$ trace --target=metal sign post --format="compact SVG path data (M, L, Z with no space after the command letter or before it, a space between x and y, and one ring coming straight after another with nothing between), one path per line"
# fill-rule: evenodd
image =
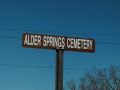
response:
M57 88L54 90L63 90L63 53L64 53L63 49L57 49L56 52L56 84L55 88Z
M48 35L38 34L24 33L22 39L22 46L26 48L36 48L51 49L56 50L56 82L55 89L58 90L63 90L63 55L64 51L71 51L86 52L94 53L95 51L95 41L94 39L84 38L73 37L59 36Z

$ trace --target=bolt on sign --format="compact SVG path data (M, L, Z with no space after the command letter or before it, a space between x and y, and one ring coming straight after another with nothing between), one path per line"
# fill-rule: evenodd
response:
M95 41L94 39L82 38L74 37L58 36L48 35L38 34L24 33L23 35L22 46L25 47L37 48L50 49L56 49L54 50L58 49L62 49L66 51L73 51L88 52L95 52Z

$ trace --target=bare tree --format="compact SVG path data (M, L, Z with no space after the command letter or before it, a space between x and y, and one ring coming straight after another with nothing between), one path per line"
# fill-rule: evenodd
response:
M120 72L119 67L113 65L112 64L108 70L104 69L100 70L93 70L84 74L84 76L80 78L79 83L77 83L73 80L71 80L67 82L68 88L68 90L120 90Z
M68 89L72 90L76 90L77 88L74 80L70 80L68 83L67 81Z

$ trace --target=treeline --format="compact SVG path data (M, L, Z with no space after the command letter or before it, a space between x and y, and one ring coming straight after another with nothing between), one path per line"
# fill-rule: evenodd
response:
M105 70L107 69L101 69L97 70L99 69L94 69L90 71L85 73L83 77L80 78L79 82L74 80L71 80L67 82L67 88L66 86L65 90L120 90L120 67L114 65L110 65L109 69Z

